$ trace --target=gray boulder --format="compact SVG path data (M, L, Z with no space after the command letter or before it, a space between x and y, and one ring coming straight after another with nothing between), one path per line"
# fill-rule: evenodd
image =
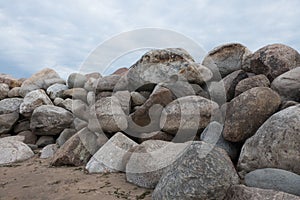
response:
M293 172L300 175L300 131L300 105L296 105L298 106L293 106L276 113L269 118L257 131L254 136L248 139L244 145L241 152L238 164L238 169L241 175L243 175L256 169L265 168L278 168Z
M19 118L19 114L15 112L12 113L6 114L4 114L0 115L0 135L8 133L12 130L14 125L17 121Z
M169 199L178 199L182 200L189 199L200 199L223 200L229 187L239 183L239 178L230 159L225 151L203 142L194 142L188 146L182 154L170 167L162 176L153 193L152 197L154 200Z
M23 99L21 98L10 98L8 99L4 99L0 101L0 114L8 114L14 112L15 112L19 113L19 109L21 104L23 101Z
M131 96L129 91L118 91L113 94L113 96L117 98L122 109L126 115L129 115L131 108Z
M25 138L23 142L26 144L36 144L37 140L37 136L31 131L23 131L19 133L18 132L18 136L24 136Z
M74 73L70 74L68 78L67 83L70 89L71 88L83 88L86 81L87 81L87 77L85 75L78 73Z
M56 141L56 144L61 147L63 144L75 134L76 134L77 131L74 129L64 129L59 136Z
M52 100L54 100L56 98L62 98L63 96L63 92L69 88L64 84L61 84L57 83L52 85L47 89L47 93Z
M41 150L41 153L40 158L45 159L52 158L57 150L58 150L58 146L55 144L50 144L46 146Z
M20 87L16 87L12 88L8 93L8 96L9 98L20 97L19 90L20 92Z
M143 105L146 101L147 99L142 95L138 92L134 92L136 91L132 92L131 93L131 98L133 106L139 106Z
M264 75L262 74L260 75L252 76L248 78L246 78L242 80L236 85L235 92L235 96L237 96L246 91L252 88L257 87L270 87L270 82L268 78Z

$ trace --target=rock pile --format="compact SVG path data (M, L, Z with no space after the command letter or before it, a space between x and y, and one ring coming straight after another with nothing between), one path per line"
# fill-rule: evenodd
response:
M53 166L71 165L76 166L85 166L88 173L126 172L127 181L142 187L154 189L152 199L215 199L219 200L250 199L293 199L300 199L300 81L300 55L296 50L281 44L268 45L253 53L241 44L227 44L216 48L207 54L202 63L198 63L183 49L150 50L128 69L121 69L108 76L103 76L98 73L84 74L72 73L65 82L53 69L44 69L27 79L18 80L5 74L0 74L0 164L19 162L30 158L41 148L41 158L48 158Z

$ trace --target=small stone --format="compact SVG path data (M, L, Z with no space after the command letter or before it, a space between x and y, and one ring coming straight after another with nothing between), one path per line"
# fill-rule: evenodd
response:
M19 117L19 114L15 112L7 114L4 114L0 115L0 135L3 134L9 133L13 128L14 124L18 121Z
M58 148L56 144L50 144L46 146L42 149L40 158L43 159L52 158L57 150L58 150Z
M36 145L39 147L44 147L50 144L54 144L55 142L54 138L51 136L42 136L37 140Z
M20 87L16 87L12 88L8 93L8 96L9 98L20 97L19 90L20 92Z
M19 110L20 106L23 101L23 99L21 98L11 98L7 99L4 99L0 101L0 115L3 114L8 114L14 112L20 113L19 112Z

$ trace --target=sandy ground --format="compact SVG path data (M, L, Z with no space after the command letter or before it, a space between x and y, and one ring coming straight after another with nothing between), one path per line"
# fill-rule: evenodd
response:
M68 200L114 200L118 199L151 200L151 190L141 188L127 182L126 181L124 173L104 174L86 174L83 167L64 167L54 168L49 165L50 159L41 159L36 155L35 157L22 163L18 163L2 166L0 168L0 199L3 200L11 199L16 200Z

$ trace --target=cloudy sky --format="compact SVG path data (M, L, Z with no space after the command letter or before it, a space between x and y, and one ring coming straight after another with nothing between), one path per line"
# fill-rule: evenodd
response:
M80 70L83 65L88 65L86 61L97 48L106 46L93 57L111 59L111 68L128 67L150 46L162 48L170 46L182 46L180 39L162 34L153 34L146 32L144 36L141 31L134 37L119 37L133 30L138 30L144 28L153 28L175 32L194 41L206 52L221 44L232 42L238 42L243 44L253 51L265 45L273 43L284 43L300 51L300 0L253 0L249 1L231 0L222 1L212 0L192 0L184 1L156 0L150 1L130 0L126 1L122 0L53 0L49 1L27 0L12 0L8 1L2 0L0 4L0 72L11 74L19 78L25 77L46 67L54 68L65 78L69 72ZM105 48L122 52L125 58L115 57L122 54L105 54ZM106 66L99 66L95 68L102 73L109 73L112 69L104 71ZM150 45L156 38L161 47L156 44ZM143 44L147 40L151 43ZM169 41L165 43L160 41Z

